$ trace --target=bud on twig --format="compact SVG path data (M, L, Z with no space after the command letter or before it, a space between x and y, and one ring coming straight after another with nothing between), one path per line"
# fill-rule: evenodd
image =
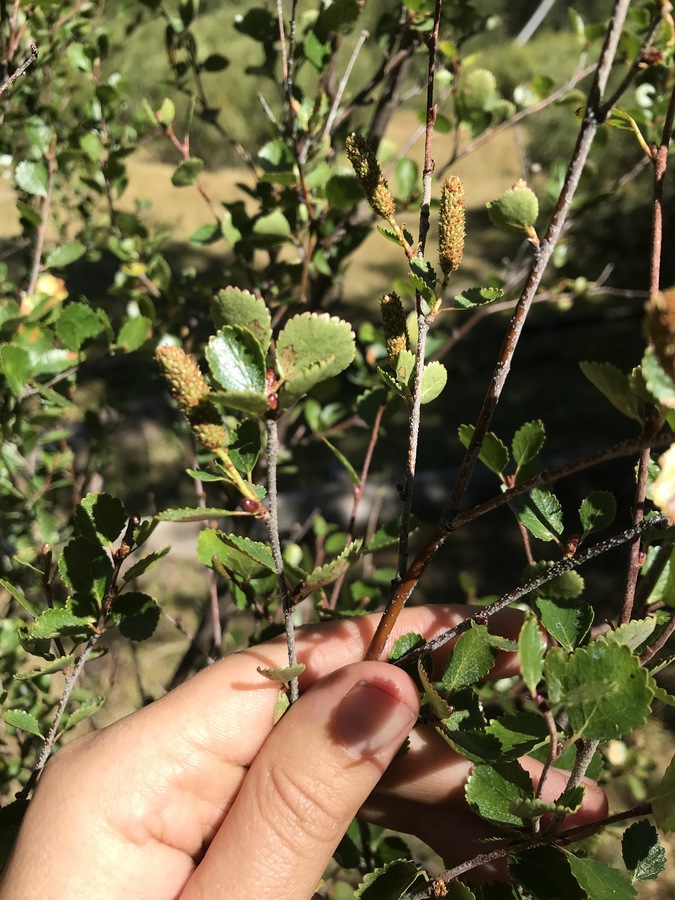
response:
M370 205L378 215L387 220L394 216L396 209L393 196L383 175L375 154L364 137L355 133L348 136L346 143L347 154L360 184Z
M383 329L386 343L387 353L390 364L394 366L398 356L402 351L410 349L410 345L406 322L406 318L402 303L399 297L394 291L380 298L380 305Z
M456 176L450 176L444 180L442 187L439 211L439 258L441 269L446 276L454 273L460 266L462 260L465 236L465 205L463 185L460 179Z

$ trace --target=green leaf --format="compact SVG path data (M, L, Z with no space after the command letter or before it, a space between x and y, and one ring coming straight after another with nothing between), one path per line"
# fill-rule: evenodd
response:
M163 558L170 552L172 546L168 545L150 553L136 562L125 571L123 577L124 582L127 583L134 579L139 577L144 574L152 568Z
M322 6L320 14L314 26L319 37L323 40L332 33L345 33L349 32L358 19L360 11L358 0L332 0L332 2Z
M497 738L501 746L501 755L506 759L511 760L528 753L549 739L549 731L544 717L536 713L526 712L520 712L512 714L507 714L497 719L493 719L484 731Z
M0 347L0 370L7 380L10 390L15 397L20 397L27 382L32 373L33 366L30 354L24 349L15 345L5 344Z
M543 669L543 660L546 643L536 619L528 616L521 627L518 642L521 671L522 677L532 697L536 696L537 686L541 680Z
M673 757L661 780L651 793L649 798L652 806L652 812L657 826L663 831L669 833L675 831L675 757Z
M63 268L80 258L86 253L86 247L81 241L72 241L56 248L47 255L45 262L45 267L50 268Z
M76 509L73 518L76 533L97 545L104 544L112 544L119 537L126 525L128 518L123 503L118 499L106 493L88 493L82 500Z
M67 349L78 352L86 340L96 337L101 331L103 326L99 317L87 304L79 302L73 302L67 305L55 323L55 330L57 335Z
M237 410L253 416L263 416L269 409L269 400L266 394L257 391L249 390L236 391L231 389L221 391L212 391L209 395L210 400L225 410L228 414L233 410Z
M261 449L261 440L260 429L257 422L252 419L244 419L232 432L228 452L230 459L237 469L249 477L255 468Z
M548 491L540 488L535 488L527 494L517 497L509 502L509 506L515 514L519 522L535 537L544 541L555 540L557 536L562 534L564 527L561 505L555 495Z
M202 529L197 542L197 555L202 563L212 569L214 556L225 570L233 576L246 581L255 578L263 577L275 571L274 561L269 546L247 538L221 532L214 529Z
M206 358L214 378L229 391L263 393L266 387L266 370L263 354L259 343L249 329L239 326L224 326L210 339L205 352Z
M329 315L306 312L290 318L276 340L276 358L278 371L284 382L281 397L283 406L287 407L321 381L337 375L351 363L355 354L355 337L350 325L341 319Z
M460 636L453 649L451 658L442 679L444 687L450 692L472 685L488 673L494 664L495 658L495 652L486 638L487 629L484 625L472 625L471 629Z
M353 894L354 900L400 900L414 887L423 887L428 880L426 876L414 862L405 860L395 860L382 867L368 873Z
M155 515L154 519L157 521L182 522L193 522L213 519L217 519L221 517L234 515L236 511L220 508L181 508L165 510Z
M265 668L257 667L257 672L269 680L283 684L287 684L293 679L298 677L304 672L306 668L305 664L300 663L295 665L276 668Z
M160 616L160 608L152 597L142 592L131 591L120 594L116 596L111 606L110 613L111 619L119 628L121 634L134 642L141 641L151 637L157 626Z
M509 460L509 451L500 439L492 432L488 432L485 436L481 448L479 456L479 460L493 472L499 476L506 467ZM468 447L475 431L475 426L463 424L459 427L458 434L460 441L464 447Z
M379 528L371 537L364 549L364 553L371 553L396 545L399 539L400 524L397 519ZM411 516L409 523L409 534L413 534L419 527L419 522L416 517Z
M61 657L41 668L23 672L18 672L14 674L14 678L18 681L23 681L48 675L61 671L73 664L75 660L75 654L72 653Z
M608 527L613 521L616 515L617 505L614 494L608 491L593 491L583 500L579 510L579 515L583 530L582 539L586 538L590 533Z
M215 473L205 470L196 470L188 467L185 471L192 478L205 482L221 482L229 480L224 475Z
M197 181L204 167L204 161L198 158L190 158L181 162L174 172L171 179L173 185L177 187L182 187L194 185Z
M0 586L10 593L13 598L28 612L34 617L39 616L39 611L25 596L21 589L5 579L0 578Z
M271 316L263 300L250 292L233 287L228 287L218 292L211 304L210 313L217 330L227 325L234 326L240 326L249 330L258 341L264 354L266 354L270 344L272 335Z
M499 763L495 765L476 765L467 780L465 791L467 802L474 811L485 820L501 826L524 827L528 820L511 812L511 805L520 800L534 799L534 792L530 776L517 761Z
M531 234L539 212L538 201L536 195L522 180L503 194L497 200L486 203L488 215L492 224L503 230L521 232Z
M668 409L675 409L675 382L664 369L652 348L648 348L642 360L641 370L648 389L660 405Z
M292 230L289 222L281 209L277 209L266 215L260 216L254 223L252 230L253 234L269 239L278 240L283 240L291 236Z
M63 725L64 732L72 728L81 721L97 712L102 707L105 702L105 698L100 696L87 699L82 702L78 708L65 718Z
M629 378L615 366L609 363L604 363L584 361L580 363L581 371L592 384L605 396L614 407L627 417L641 421L641 417L638 410L638 400L631 390Z
M586 896L595 900L632 900L637 897L637 893L626 877L610 865L588 858L579 858L570 853L568 857L571 872Z
M409 632L398 638L390 652L388 658L388 662L394 662L412 650L425 644L425 640L423 636L415 632Z
M527 894L542 900L589 900L589 896L581 888L571 872L568 855L558 848L551 846L545 846L536 849L526 850L516 854L515 858L509 858L509 869L515 881L524 888Z
M563 646L567 651L571 651L584 641L590 630L594 616L593 608L587 603L582 601L549 598L536 596L531 601L532 607L545 630Z
M500 299L503 295L503 290L499 288L477 286L464 290L461 294L454 296L446 307L451 310L471 310L488 304Z
M175 118L175 105L170 98L165 98L162 102L160 108L157 112L157 119L161 124L170 125Z
M627 647L598 638L586 648L577 648L571 655L559 648L550 649L544 662L550 701L557 708L566 708L575 738L606 740L617 738L630 731L643 725L649 713L653 692L649 684L649 674Z
M511 806L511 811L525 819L531 819L545 815L554 815L558 814L567 815L577 812L583 801L585 787L580 785L565 792L561 797L554 801L544 801L538 798L515 801Z
M2 719L9 725L15 728L22 730L39 737L44 740L40 730L38 721L36 717L24 710L18 709L11 709L2 711Z
M583 592L585 584L584 579L575 571L571 570L554 577L539 588L535 589L531 594L532 597L543 597L566 600L578 598ZM555 565L555 561L540 560L527 565L524 571L522 579L523 584L534 578L546 573L549 569Z
M360 538L351 542L336 558L325 564L312 570L306 578L298 584L293 593L293 602L297 603L315 591L335 581L346 573L351 566L360 556L363 542Z
M23 160L17 164L15 172L15 180L18 188L28 194L43 197L47 197L47 189L49 181L48 171L46 165L42 160L36 161Z
M642 882L655 879L665 870L666 862L666 853L660 842L656 829L648 820L644 819L636 822L629 826L624 833L622 840L622 853L624 864L631 874L632 880Z
M405 200L411 197L419 182L419 169L417 163L407 157L398 160L394 170L394 176L397 196Z
M123 324L119 332L117 339L117 346L127 352L132 352L138 349L149 340L152 335L152 320L144 316L137 316L132 318L128 318Z
M447 380L447 370L443 364L438 361L433 361L425 365L423 372L420 402L425 405L437 398L445 387Z
M59 561L59 572L63 581L77 593L85 595L91 595L99 601L103 600L113 573L112 562L103 547L83 537L76 537L66 545Z
M546 438L545 428L540 419L523 424L516 432L512 442L512 452L517 468L525 465L536 458L543 446Z
M50 640L57 637L69 636L73 637L80 636L87 636L91 633L93 624L90 618L74 615L72 611L63 607L56 607L44 610L37 619L28 625L28 633L31 640Z
M224 70L230 65L230 61L222 55L217 53L213 53L206 57L206 58L201 65L205 72L219 72Z
M356 486L360 484L360 476L345 455L322 434L319 435L322 441L345 469L351 481L352 485Z
M223 238L223 233L220 224L215 224L209 223L199 227L193 232L189 238L190 245L201 247L208 246Z
M607 641L621 644L628 647L631 651L635 651L639 647L646 642L653 633L658 624L656 616L651 616L647 618L639 620L633 620L620 626L614 630L609 632L604 636Z

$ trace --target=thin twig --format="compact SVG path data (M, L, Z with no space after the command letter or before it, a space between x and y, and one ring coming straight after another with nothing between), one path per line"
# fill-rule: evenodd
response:
M267 418L267 425L268 442L267 447L269 514L266 520L270 539L277 577L280 596L282 604L287 645L289 666L294 666L297 662L293 619L294 609L284 572L284 565L282 556L279 529L278 509L277 464L279 449L278 427L275 419ZM298 699L299 695L298 677L294 677L289 683L289 698L292 704Z
M30 48L31 52L29 57L0 85L0 96L22 75L26 72L26 70L38 59L38 48L36 44L32 43Z
M653 657L657 653L663 648L675 630L675 615L668 622L658 636L655 641L644 650L640 657L640 661L641 665L646 665Z
M482 624L500 611L563 574L577 568L596 557L610 551L647 532L669 526L668 518L662 515L657 515L625 530L591 547L587 550L572 557L565 557L561 559L544 572L529 580L524 584L510 591L493 603L485 607L479 607L460 623L419 647L410 651L394 663L399 666L405 666L434 651L470 629L474 620Z
M353 68L364 43L370 35L368 31L364 29L361 33L348 62L332 103L321 138L320 144L332 134L332 129L338 113L340 104L348 83Z

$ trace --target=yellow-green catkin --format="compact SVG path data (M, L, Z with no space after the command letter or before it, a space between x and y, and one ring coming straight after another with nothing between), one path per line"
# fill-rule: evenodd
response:
M446 276L450 275L457 271L462 260L465 236L465 203L463 186L461 180L456 176L450 176L443 181L439 209L439 258L441 269Z
M391 365L394 366L398 356L402 351L410 349L409 335L407 329L405 312L401 300L394 291L380 298L380 308L388 358Z
M194 434L207 448L214 451L227 446L228 434L222 423L219 411L209 398L210 388L205 378L196 363L182 348L163 344L156 349L156 357L169 384L171 392L179 408L186 416Z
M347 154L358 180L367 199L374 211L384 219L388 220L394 216L396 209L393 196L375 155L372 149L364 137L355 133L348 136L346 142Z

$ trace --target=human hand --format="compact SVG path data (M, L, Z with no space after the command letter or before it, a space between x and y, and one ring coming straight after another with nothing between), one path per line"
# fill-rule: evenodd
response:
M48 764L26 816L0 891L3 900L45 900L74 896L112 900L129 897L158 900L203 898L298 900L311 897L348 823L367 800L363 816L399 830L417 831L451 861L478 852L472 841L488 832L467 808L462 790L470 765L427 729L416 729L409 752L394 763L379 787L371 794L418 717L418 694L408 674L386 663L361 661L380 617L376 615L299 630L297 637L298 659L307 665L300 681L302 695L274 729L271 724L278 686L262 677L256 669L282 667L288 662L282 638L235 654L211 666L162 699L103 730L68 743ZM416 631L430 638L461 621L466 614L462 607L426 607L403 610L396 633ZM584 807L565 824L591 822L605 811L605 799L599 787L588 785ZM521 623L517 613L502 616L502 632L515 636ZM514 668L513 654L503 654L495 668L497 677ZM547 797L560 793L564 775L553 773L547 784Z

